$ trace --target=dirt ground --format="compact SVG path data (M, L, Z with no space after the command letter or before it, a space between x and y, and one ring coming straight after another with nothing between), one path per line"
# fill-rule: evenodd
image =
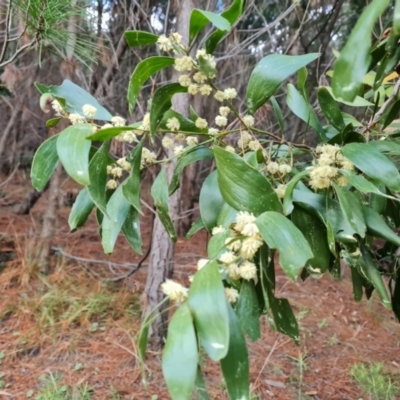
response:
M146 265L128 279L118 283L105 283L100 279L126 272L124 268L107 264L82 262L56 252L53 257L53 272L48 279L40 278L35 272L35 257L43 212L46 206L46 194L41 198L29 215L20 216L13 214L13 205L22 199L30 189L29 180L21 174L0 189L0 255L11 254L12 260L0 263L0 399L25 399L30 398L55 399L60 397L43 397L50 385L68 392L71 399L169 399L161 373L159 352L149 351L145 371L146 385L143 381L135 341L140 325L140 298L146 278ZM301 343L298 347L288 338L271 330L265 317L262 321L262 337L256 344L248 341L251 364L251 380L254 399L324 399L368 400L349 374L349 369L357 362L373 363L382 361L392 381L400 385L400 326L374 295L370 301L354 302L349 274L345 269L342 280L335 280L328 275L319 280L293 283L279 270L277 274L277 296L289 299L297 315L301 329ZM119 238L115 253L110 256L103 255L95 220L93 216L85 227L74 233L69 233L67 221L69 208L63 206L55 231L54 246L71 256L123 264L137 262L140 257L133 254L124 238ZM196 261L206 254L206 234L199 233L189 241L179 238L176 255L176 279L185 281L195 268ZM204 362L204 374L211 399L228 399L217 362ZM145 250L148 245L150 230L150 215L146 215L142 224ZM63 189L71 188L69 181L64 181Z

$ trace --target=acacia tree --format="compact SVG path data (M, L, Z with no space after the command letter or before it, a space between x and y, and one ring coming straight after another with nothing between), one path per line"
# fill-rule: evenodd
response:
M400 275L396 253L400 240L395 230L400 226L400 175L397 157L400 153L398 120L400 79L395 71L400 59L397 45L400 35L400 2L396 2L392 31L372 46L372 32L378 19L389 8L390 0L374 0L363 12L334 66L331 86L320 87L316 94L324 123L309 102L306 66L319 58L318 53L295 56L275 54L264 57L253 70L245 92L246 112L239 112L235 87L218 87L215 83L218 70L213 54L218 44L242 13L244 1L236 0L220 15L194 8L189 16L189 45L182 44L180 33L160 36L140 31L130 31L125 34L129 46L156 45L169 55L151 57L139 63L132 75L128 89L130 112L134 108L142 86L157 71L171 66L180 73L178 81L162 85L155 91L144 120L127 126L124 118L113 116L89 94L67 80L60 87L37 84L43 104L50 103L58 116L51 123L67 118L73 124L41 145L36 154L32 168L32 182L39 191L46 184L59 161L73 179L84 186L72 209L69 220L71 230L82 226L95 206L105 253L112 252L120 230L135 251L141 252L140 218L140 183L146 168L154 168L159 172L151 188L155 209L171 240L176 240L175 227L170 218L168 199L179 187L181 173L187 165L204 159L215 160L216 169L206 178L200 193L200 217L187 236L205 228L212 235L208 244L208 258L199 261L198 270L186 285L167 279L160 287L166 296L162 303L172 300L174 313L170 322L162 361L165 380L173 399L189 399L195 385L203 398L208 398L199 366L199 347L203 348L211 359L220 362L230 399L249 399L249 364L244 333L256 341L260 336L260 316L266 314L273 328L299 341L298 325L288 300L275 297L275 253L279 252L279 263L290 279L318 277L327 272L339 277L341 260L350 266L355 300L360 301L365 293L368 299L375 290L383 303L400 320ZM291 111L313 130L315 147L305 143L291 143L285 139L285 121L274 95L285 80L297 72L297 85L287 84L286 102ZM218 111L213 120L206 120L191 107L189 118L172 109L172 98L179 93L208 97L211 106ZM268 101L271 105L279 122L280 132L274 133L258 128L257 113ZM111 139L135 144L128 157L115 160L108 153ZM148 314L138 339L140 359L144 362L148 331L154 315ZM165 149L173 149L173 154L160 160L150 148L158 139ZM190 55L202 31L210 22L214 27L194 56ZM342 111L343 106L365 108L362 120ZM166 168L173 158L177 162L171 179L167 179ZM389 275L389 291L383 276ZM98 149L92 142L104 142Z

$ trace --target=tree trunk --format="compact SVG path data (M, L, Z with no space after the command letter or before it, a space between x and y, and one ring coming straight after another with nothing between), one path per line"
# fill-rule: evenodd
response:
M150 329L149 333L155 345L161 345L166 335L168 316L166 310L168 306L165 304L161 309L158 305L164 297L162 292L160 286L166 279L172 277L174 268L174 244L169 238L159 218L156 216L153 226L152 241L152 245L148 275L145 288L146 304L144 315L147 316L152 310L156 318ZM183 35L187 35L189 28L189 21L191 10L193 9L192 0L181 2L175 2L179 8L177 13L178 17L176 26L176 30ZM177 190L174 195L170 197L169 206L170 214L176 229L178 225L178 219L180 211L181 195L181 191ZM187 93L174 96L172 103L172 108L176 111L187 116L189 115L189 101ZM167 175L169 182L176 166L176 158L174 161L167 164ZM174 79L176 81L178 76L175 72ZM187 36L182 39L187 41Z

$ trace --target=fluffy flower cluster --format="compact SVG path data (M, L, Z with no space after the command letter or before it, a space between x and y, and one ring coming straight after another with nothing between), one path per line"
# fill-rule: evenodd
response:
M317 147L316 150L318 157L313 166L309 168L310 186L315 190L325 189L330 187L334 182L341 186L345 186L348 184L348 180L344 176L340 175L340 169L353 170L354 166L348 159L344 157L339 146L326 144Z
M173 301L177 303L181 303L185 301L187 299L188 295L188 289L181 284L170 279L167 279L162 285L161 283L161 288L164 294L170 298Z
M180 47L182 47L181 41L182 37L179 33L172 33L169 37L169 38L164 35L164 34L160 35L157 41L158 46L161 51L170 52L168 51L174 50L174 45Z
M157 158L157 155L153 152L144 147L143 146L142 153L140 169L144 169L146 165L149 165L154 164Z

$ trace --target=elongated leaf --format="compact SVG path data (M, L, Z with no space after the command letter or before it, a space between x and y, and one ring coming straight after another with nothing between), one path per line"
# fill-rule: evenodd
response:
M168 192L168 188L167 177L165 168L162 168L159 174L155 180L152 186L151 190L151 194L154 200L154 205L156 206L157 214L166 230L171 240L175 242L177 238L174 226L169 213L168 198L169 200Z
M372 31L376 22L380 16L390 4L390 0L373 0L365 9L359 18L339 57L336 61L334 68L334 74L332 80L332 88L335 95L347 101L353 101L361 88L363 79L368 70L371 60L370 49L371 51L371 41Z
M169 186L169 194L170 196L179 188L181 175L185 167L195 162L214 158L214 152L207 147L203 146L199 146L191 151L187 151L178 161Z
M74 231L83 225L84 225L94 206L94 204L88 192L87 188L83 188L78 195L72 207L71 211L69 215L68 222L71 231Z
M76 113L84 116L82 108L84 105L88 104L96 108L95 120L111 121L112 116L95 98L83 89L72 82L68 80L64 80L61 86L46 86L35 82L36 89L37 88L41 94L48 93L65 100L65 110L70 113Z
M399 35L400 35L400 1L398 0L395 1L395 6L393 18L393 28L394 34Z
M46 121L46 127L50 128L53 127L54 127L61 121L62 117L55 117L57 118L53 118Z
M374 262L369 252L362 242L360 244L361 256L359 260L359 272L370 282L371 282L380 297L383 304L387 309L391 310L391 301L388 294L386 287L380 274L377 266Z
M102 227L102 244L104 252L108 254L112 253L119 233L124 223L129 211L131 206L124 196L122 190L121 184L115 191L110 198L107 204L107 214L103 214Z
M130 47L133 47L146 45L156 43L159 37L159 36L148 32L142 31L125 31L124 36L127 43Z
M294 176L289 183L286 188L284 197L283 206L283 212L285 215L289 215L293 210L294 206L293 205L293 191L295 187L302 178L308 175L308 171L302 171Z
M217 74L217 70L214 65L210 60L203 57L204 56L199 56L198 59L199 71L201 71L206 77L210 79L214 78Z
M297 77L297 86L299 91L306 101L309 103L309 97L307 89L307 83L308 73L307 68L303 67L298 70Z
M340 131L345 128L345 123L342 114L338 105L330 93L326 88L322 87L317 92L319 104L323 113L327 119L334 127Z
M270 305L274 319L275 325L278 331L287 335L293 339L297 345L299 343L299 330L297 321L292 309L288 300L284 298L276 298L273 296L271 296L270 301Z
M284 120L282 112L280 107L274 96L271 96L270 100L274 110L275 114L277 118L282 136L284 133Z
M397 271L397 276L395 279L395 288L393 292L392 299L392 307L398 321L400 321L400 271Z
M229 341L229 317L226 299L217 262L215 261L208 264L196 273L189 291L189 295L188 304L193 314L197 333L201 344L212 360L217 361L225 357L228 351Z
M168 119L173 118L177 118L180 126L180 131L192 133L206 133L208 132L208 128L202 129L196 127L195 122L179 113L171 109L170 109L164 113L164 117L160 123L159 128L162 129L169 130L166 125L168 121ZM193 119L195 120L199 117L195 118Z
M300 230L288 219L281 214L273 211L269 211L264 213L257 218L256 223L264 240L270 248L277 249L280 253L280 263L284 271L291 279L295 280L300 273L302 268L306 265L307 261L314 257L309 245Z
M87 137L88 140L97 141L106 141L115 137L122 133L122 132L135 130L138 126L139 128L140 123L137 123L132 126L118 127L113 127L109 128L101 129L95 133Z
M349 159L357 168L373 179L383 184L393 191L400 191L400 175L395 165L388 158L373 147L365 143L350 143L343 147L342 151L345 157Z
M33 187L38 191L42 191L50 179L53 173L56 168L59 158L57 151L57 145L58 135L56 135L51 137L41 144L34 156L31 169L31 179Z
M297 56L290 56L278 54L269 55L265 57L257 64L250 77L247 88L246 97L246 101L249 113L254 114L262 105L266 103L271 96L274 95L279 86L289 77L300 69L318 58L321 54L313 53Z
M236 210L226 203L225 203L222 208L217 220L217 224L215 225L219 226L222 225L223 227L228 228L235 220L238 212Z
M293 113L309 125L316 131L318 135L320 140L326 142L327 140L326 134L313 109L311 106L297 90L292 84L288 84L287 89L287 98L286 100L289 107Z
M352 192L348 191L333 183L334 188L338 198L343 214L351 227L353 228L356 233L362 237L365 237L366 227L364 217L362 210L362 205L358 198Z
M151 104L150 113L150 131L151 135L155 135L158 126L162 120L165 112L171 108L172 104L172 98L175 94L187 92L187 88L182 86L178 83L173 83L162 86L155 93L152 100Z
M334 100L341 103L351 107L363 107L374 106L374 104L360 96L356 96L354 100L352 101L347 101L340 97L335 96L334 92L333 92L331 87L325 87L326 90L330 93ZM356 126L360 126L358 125L353 125ZM346 124L347 126L347 121Z
M162 358L162 368L164 377L171 396L173 400L189 400L194 387L197 372L198 356L197 340L189 307L185 304L182 304L175 313L169 324L167 338Z
M108 154L110 145L110 142L104 142L102 146L98 150L95 154L90 161L89 166L89 173L90 183L87 188L92 200L96 206L103 214L107 214L106 182L107 184L107 166L112 164L113 160Z
M296 205L291 215L291 219L295 226L302 232L308 243L314 255L307 263L306 267L310 274L322 274L326 272L330 266L332 257L327 240L327 229L323 223L315 216L297 206Z
M223 17L214 13L197 9L193 9L190 17L189 28L189 43L191 44L193 40L207 24L211 22L215 27L223 31L228 31L231 27L230 23Z
M154 74L162 69L163 69L174 64L174 58L168 57L158 56L154 56L146 59L140 62L136 67L130 79L128 90L128 94L129 112L132 113L138 96L141 89L144 83Z
M203 220L202 220L200 216L194 224L193 224L189 230L186 235L186 240L188 240L198 232L202 229L205 228Z
M363 281L362 277L358 271L357 268L351 267L352 282L353 288L353 297L356 302L357 302L361 301L363 294L363 284L362 286Z
M62 164L70 177L82 185L87 185L90 183L89 176L89 154L91 146L91 142L85 139L88 136L92 129L91 124L78 124L70 126L60 133L57 142L57 153Z
M248 164L238 155L224 150L216 146L214 150L217 166L219 187L223 198L232 207L239 211L245 210L258 215L265 211L273 210L277 211L281 208L281 204L275 192L270 183L260 172L253 168Z
M142 249L142 241L140 229L140 222L138 210L134 207L130 207L129 211L123 224L121 229L125 237L135 252L141 255L143 254Z
M204 225L210 233L217 224L218 218L225 203L220 192L218 184L218 180L217 171L214 171L208 176L204 182L200 192L199 203L200 214Z
M250 389L249 366L248 353L245 339L238 320L230 305L227 305L229 320L229 349L226 357L220 361L222 370L225 380L226 386L230 399L250 400Z
M131 165L131 170L130 175L124 182L122 190L125 197L139 213L141 213L140 196L140 168L142 155L143 143L143 139L134 149L129 157L129 161Z
M230 234L228 230L227 231L218 233L218 234L212 236L208 243L207 250L209 260L210 259L217 258L223 253L226 251L226 247L225 243L226 239L230 237Z
M201 372L200 365L197 370L197 372L195 384L198 397L199 400L211 400L208 394L207 390L202 373Z
M248 334L250 338L253 342L259 339L261 335L260 326L260 307L256 291L255 290L254 282L244 280L241 285L240 294L238 302L236 308L236 313L242 330Z
M227 20L232 26L243 13L244 0L234 0L230 7L228 9L221 13L221 16ZM226 35L227 31L225 30L217 29L206 41L206 50L208 54L213 54L217 45L222 39Z

